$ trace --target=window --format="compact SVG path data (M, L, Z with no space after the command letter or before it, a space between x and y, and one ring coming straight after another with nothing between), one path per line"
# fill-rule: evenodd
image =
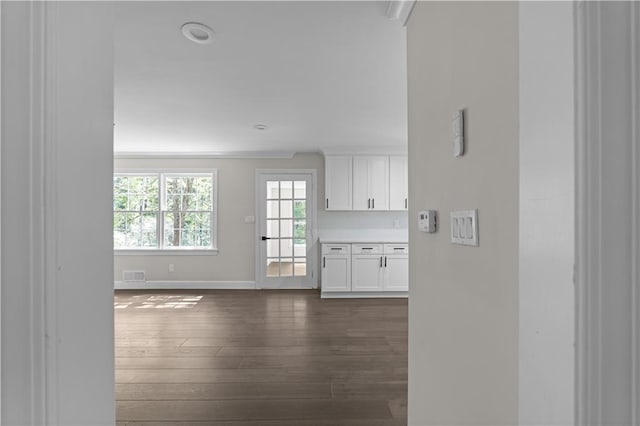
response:
M216 198L216 171L206 173L118 173L114 175L113 219L114 223L114 249L119 250L151 250L155 249L170 250L191 249L216 250L215 206Z

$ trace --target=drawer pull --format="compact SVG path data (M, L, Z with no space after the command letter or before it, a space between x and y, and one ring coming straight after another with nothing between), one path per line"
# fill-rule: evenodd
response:
M340 247L332 247L331 249L333 252L333 250L337 251L341 251L343 249Z
M394 249L394 251L397 250L403 251L406 249L401 247L397 247L392 249Z
M360 249L365 250L373 250L373 247L363 247Z

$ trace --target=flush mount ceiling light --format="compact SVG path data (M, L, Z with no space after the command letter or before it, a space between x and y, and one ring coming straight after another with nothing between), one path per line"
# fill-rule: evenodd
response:
M214 31L209 27L203 24L194 22L189 22L182 25L181 30L183 35L188 39L196 43L203 44L208 44L213 42L214 35Z
M263 124L255 124L253 127L257 130L265 130L269 127L267 125Z

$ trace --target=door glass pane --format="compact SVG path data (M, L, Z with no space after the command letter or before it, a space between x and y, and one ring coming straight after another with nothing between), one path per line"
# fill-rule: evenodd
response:
M304 181L295 181L294 184L294 191L295 199L302 199L302 200L306 199L306 182Z
M295 201L294 203L293 214L294 218L297 218L302 219L306 217L306 201Z
M305 242L306 240L306 221L304 220L296 220L294 226L294 239L295 237L297 239L296 243L301 244Z
M279 263L280 263L278 259L267 259L267 264L266 273L267 277L278 277L279 275Z
M280 237L287 238L291 238L293 235L293 221L289 219L285 219L280 221Z
M281 256L286 257L293 256L293 240L291 239L282 239L281 241L280 239Z
M279 240L275 239L273 240L267 240L267 257L276 257L280 256L279 247Z
M280 262L280 276L283 277L289 277L293 276L293 259L289 258L282 258Z
M267 205L266 212L267 218L271 219L272 218L278 218L279 216L279 202L277 201L266 201Z
M306 255L306 244L304 239L300 242L301 241L296 239L295 241L294 239L294 256L299 257L305 257Z
M295 259L294 268L294 275L299 277L306 276L306 265L307 267L306 259Z
M277 220L267 220L266 232L266 236L270 238L278 237L279 235L279 221Z
M267 185L266 198L269 199L278 199L279 197L279 181L267 181Z
M284 181L280 182L280 198L283 199L292 199L293 197L293 182L289 181Z
M280 201L280 217L283 218L291 218L293 215L293 202L289 200L285 201Z

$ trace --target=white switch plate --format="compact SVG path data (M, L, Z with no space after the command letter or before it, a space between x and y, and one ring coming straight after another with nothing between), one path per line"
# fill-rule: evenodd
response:
M451 242L455 244L475 246L479 246L478 237L478 228L477 209L473 210L457 211L450 212Z

